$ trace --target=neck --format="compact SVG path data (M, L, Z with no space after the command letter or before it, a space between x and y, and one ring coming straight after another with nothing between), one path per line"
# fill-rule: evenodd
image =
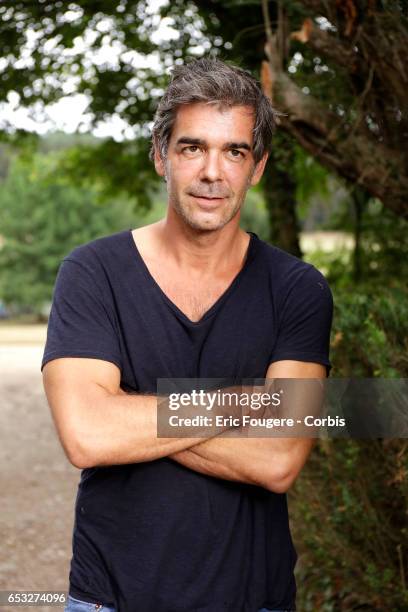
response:
M168 213L166 217L154 225L158 248L163 257L172 259L179 269L202 274L211 274L242 266L248 247L250 236L239 227L239 214L223 227L217 230L196 230L188 226L177 216Z

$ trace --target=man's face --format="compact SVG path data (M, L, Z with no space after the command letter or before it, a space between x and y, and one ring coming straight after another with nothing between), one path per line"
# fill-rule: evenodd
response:
M235 217L244 201L248 188L258 182L262 175L267 155L255 166L252 153L254 116L250 107L238 106L227 108L200 103L195 104L181 106L178 111L169 143L166 159L161 159L156 149L155 162L156 170L162 176L166 177L169 200L169 204L188 226L197 230L218 230Z

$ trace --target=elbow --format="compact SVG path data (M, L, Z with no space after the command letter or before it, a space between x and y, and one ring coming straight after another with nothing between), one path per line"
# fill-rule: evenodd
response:
M296 479L297 474L287 467L281 467L272 469L266 478L265 487L268 491L280 494L287 493L293 484Z
M270 479L266 484L266 488L271 492L280 494L287 493L291 487L293 483L294 479L290 478L283 478L281 479Z
M83 441L73 436L71 436L69 440L62 440L62 444L67 458L72 465L80 470L96 466L96 461L92 457L90 450Z
M77 451L69 450L66 449L65 452L68 459L71 464L75 467L81 470L91 467L95 467L89 457Z
M81 470L87 468L94 467L94 462L90 461L87 457L79 454L67 453L66 453L68 459L73 466Z

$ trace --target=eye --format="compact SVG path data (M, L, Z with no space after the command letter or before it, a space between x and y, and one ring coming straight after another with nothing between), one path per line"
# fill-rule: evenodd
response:
M190 154L194 154L198 152L199 151L199 147L196 145L191 145L184 147L182 150L183 153Z
M230 156L235 159L239 159L244 158L244 153L238 149L230 149L229 152Z

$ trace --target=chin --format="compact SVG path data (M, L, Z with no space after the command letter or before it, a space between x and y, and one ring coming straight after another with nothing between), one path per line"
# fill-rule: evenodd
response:
M214 213L210 214L203 213L199 213L193 210L180 208L176 208L177 212L184 222L187 225L192 229L199 231L215 231L221 229L235 217L239 209L239 206L237 209L226 214L226 210L223 215Z
M228 223L230 219L210 218L206 219L191 217L188 218L184 217L184 221L193 229L200 231L215 231L220 229Z

